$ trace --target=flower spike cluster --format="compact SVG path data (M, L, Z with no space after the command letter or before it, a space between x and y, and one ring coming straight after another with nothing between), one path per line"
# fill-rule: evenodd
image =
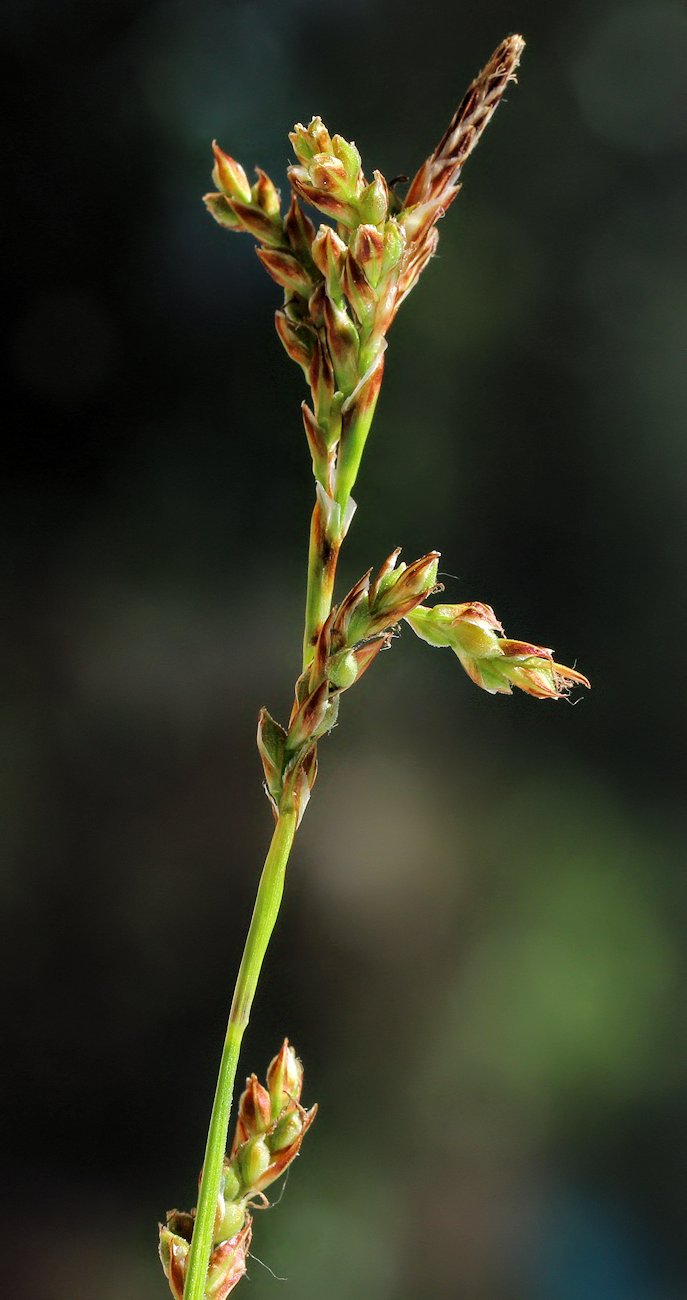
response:
M287 170L292 196L286 216L282 216L279 192L260 169L252 187L241 165L214 144L216 191L204 197L209 211L223 227L252 234L258 241L258 255L266 270L284 290L284 304L275 314L276 329L287 354L301 366L310 389L311 401L303 404L303 421L318 490L311 528L311 565L319 565L324 577L318 608L310 608L304 653L311 656L333 593L333 571L355 507L351 498L382 381L386 336L399 307L436 249L436 224L458 192L457 177L515 73L523 46L522 38L514 36L504 41L472 84L440 142L411 183L402 212L393 214L388 183L378 170L367 181L357 147L339 135L331 135L319 116L306 126L298 123L289 137L298 161ZM304 202L328 219L316 229L300 204Z
M245 1274L252 1233L251 1209L267 1208L266 1188L283 1174L299 1153L303 1138L315 1119L317 1106L305 1110L300 1103L304 1068L286 1039L267 1069L265 1088L252 1073L240 1100L235 1133L229 1157L225 1159L216 1209L212 1249L206 1287L206 1300L224 1300ZM194 1212L168 1211L165 1225L160 1225L160 1257L174 1300L183 1300L188 1258L194 1225Z
M516 72L524 44L520 36L504 40L467 91L442 138L411 181L404 203L392 202L388 183L378 170L367 180L356 144L330 133L320 117L296 125L289 136L297 161L287 169L292 201L284 217L278 191L261 170L251 187L242 166L214 145L216 193L206 196L205 203L220 224L252 234L258 241L258 256L270 275L284 289L284 302L275 315L276 330L287 353L301 366L310 390L310 401L302 404L303 421L316 484L316 498L311 525L304 665L288 727L283 727L263 708L258 725L258 746L274 814L294 806L302 817L317 772L317 742L336 724L340 694L358 679L391 640L392 628L403 618L430 644L451 644L472 680L493 693L510 693L514 685L540 698L559 698L572 684L588 684L581 675L555 664L551 653L529 643L508 641L487 605L425 608L423 602L436 587L436 558L433 552L405 571L423 575L406 607L400 599L396 551L383 568L389 591L388 617L373 616L375 585L364 596L371 602L367 624L359 612L347 622L342 614L369 581L369 574L336 609L332 597L338 555L356 507L351 497L382 380L387 333L399 307L435 251L438 238L436 225L459 192L458 177ZM328 218L316 228L301 204Z

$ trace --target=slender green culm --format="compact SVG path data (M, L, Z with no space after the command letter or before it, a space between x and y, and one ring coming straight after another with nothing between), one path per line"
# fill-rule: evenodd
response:
M267 1069L265 1085L251 1073L239 1102L231 1147L227 1143L238 1059L267 947L279 914L288 859L317 775L317 746L336 723L341 695L359 680L393 638L403 620L428 645L452 649L471 680L490 693L511 694L514 686L537 698L560 699L575 685L590 685L580 673L555 662L552 651L526 641L508 639L490 606L471 600L455 605L427 604L437 592L438 553L433 551L408 564L399 562L400 549L394 549L375 574L371 568L336 605L334 595L338 558L355 511L354 492L383 379L387 334L399 308L431 259L438 242L437 223L458 194L461 171L515 74L524 45L521 36L510 36L499 46L466 93L441 140L415 176L401 201L378 170L367 180L356 145L330 133L318 116L289 133L296 160L289 169L290 203L284 212L278 190L260 168L252 185L241 165L214 143L214 192L205 196L206 207L221 227L254 236L260 261L285 294L274 321L286 353L301 366L310 391L301 411L316 484L309 539L302 666L288 723L281 725L263 708L259 714L257 742L275 826L261 878L233 996L210 1122L195 1211L170 1211L160 1231L160 1257L174 1300L224 1300L245 1274L252 1233L251 1209L268 1203L264 1192L294 1160L317 1109L301 1106L303 1068L287 1039ZM316 228L304 205L325 218Z

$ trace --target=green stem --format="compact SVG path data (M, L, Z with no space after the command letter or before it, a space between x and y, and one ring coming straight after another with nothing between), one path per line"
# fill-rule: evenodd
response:
M184 1300L204 1300L209 1260L212 1249L215 1218L226 1146L240 1046L248 1021L264 957L278 915L283 893L285 872L297 825L297 812L290 809L280 812L261 877L233 997L209 1127L184 1291ZM331 541L318 499L313 510L310 534L303 657L304 671L311 662L319 631L331 611L338 558L343 535ZM346 432L348 436L342 443L342 464L336 497L343 518L358 469L374 412L382 370L375 383L371 384Z
M344 414L335 478L335 486L334 497L344 514L356 481L367 439L373 421L384 370L383 359L376 371L367 382L355 405L349 419Z
M229 1122L240 1046L248 1021L264 957L277 917L283 894L285 872L296 829L297 813L290 810L279 815L260 880L253 912L235 987L210 1121L183 1300L204 1300L209 1260L211 1254L217 1202L227 1141Z

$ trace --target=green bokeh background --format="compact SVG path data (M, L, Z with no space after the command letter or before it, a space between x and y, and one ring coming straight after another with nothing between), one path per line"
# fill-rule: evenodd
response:
M303 386L272 334L278 295L246 240L223 233L203 213L211 139L283 182L291 123L318 112L389 176L414 170L438 137L468 82L506 32L522 30L528 42L520 79L466 170L464 190L442 227L439 254L393 327L385 384L341 571L341 591L401 543L407 558L441 548L448 599L491 602L511 635L551 644L594 681L579 707L480 694L453 659L404 635L344 703L293 858L286 900L247 1037L243 1069L262 1069L287 1032L306 1061L306 1098L322 1110L278 1209L256 1222L250 1296L326 1300L676 1300L685 1293L685 891L680 763L684 746L685 305L684 192L686 8L673 0L490 1L344 0L5 2L1 19L10 55L4 90L13 181L5 271L11 429L3 491L6 655L2 753L5 1059L4 1295L49 1300L152 1300L167 1293L156 1260L155 1222L169 1205L192 1203L229 995L270 825L253 738L259 705L285 716L298 661L311 479L298 411Z

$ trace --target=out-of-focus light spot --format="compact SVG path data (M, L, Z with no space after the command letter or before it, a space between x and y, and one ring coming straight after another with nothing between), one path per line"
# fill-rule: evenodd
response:
M170 22L170 5L162 4L146 7L138 22L134 39L133 60L144 99L152 115L177 137L195 148L217 135L222 135L226 147L249 158L255 149L259 121L274 120L274 96L283 91L283 71L289 66L288 45L274 22L265 21L264 7L249 3L229 5L208 0L190 9L177 7Z
M25 385L39 396L60 404L75 404L98 393L109 380L114 360L115 344L112 322L101 307L86 293L71 288L32 300L17 324L12 344L12 353L15 370Z
M644 1252L645 1244L633 1228L612 1205L604 1203L590 1192L581 1191L576 1195L554 1195L539 1226L540 1234L533 1250L535 1269L535 1300L628 1300L646 1300L657 1295L656 1279L652 1278Z
M671 929L652 891L652 845L612 832L612 803L596 828L591 805L584 824L572 815L577 805L571 785L569 811L551 790L548 813L558 816L559 825L548 822L544 787L540 786L540 805L530 826L527 791L514 785L512 806L502 805L500 818L485 833L485 849L507 863L507 889L490 913L489 931L464 958L442 1011L436 1050L444 1057L444 1068L472 1069L525 1091L594 1093L605 1098L630 1097L643 1090L660 1090L671 1083L671 991L677 971L677 957Z
M673 148L687 140L687 98L685 94L685 63L687 55L687 11L682 3L654 3L623 5L601 19L592 31L571 72L573 85L582 114L593 133L610 144L628 151L651 154Z
M348 944L368 950L371 942L383 960L398 958L395 940L430 945L439 931L437 918L442 900L446 911L449 882L442 868L447 859L440 828L443 796L406 756L398 753L395 758L382 751L359 756L338 774L336 787L322 787L310 821L303 829L313 847L317 868L312 877L312 885L328 923ZM461 876L454 856L448 861L452 877ZM379 943L380 917L383 921L384 943ZM322 836L326 836L327 853L321 853Z

